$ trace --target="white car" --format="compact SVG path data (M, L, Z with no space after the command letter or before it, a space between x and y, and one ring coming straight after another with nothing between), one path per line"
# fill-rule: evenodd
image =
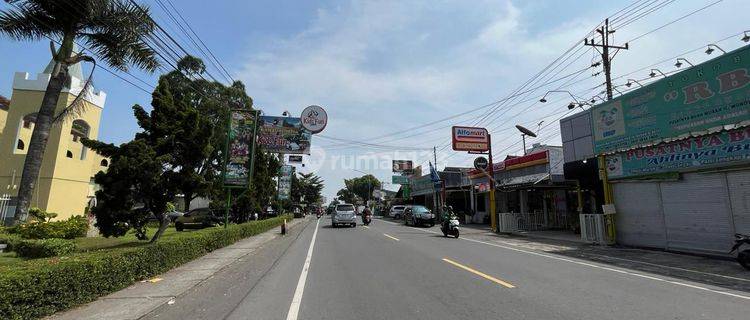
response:
M337 204L331 218L332 220L332 226L335 227L339 225L348 225L356 228L356 218L355 209L353 205L349 204Z
M404 211L406 207L407 206L399 205L395 205L397 206L392 206L388 214L389 217L396 219L401 219L403 216Z

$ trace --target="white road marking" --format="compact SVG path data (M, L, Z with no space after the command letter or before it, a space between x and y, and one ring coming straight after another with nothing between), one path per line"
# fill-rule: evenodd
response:
M622 269L604 266L592 263L565 258L543 253L536 252L488 242L463 237L458 239L478 243L479 243L509 250L547 258L576 264L607 271L634 276L659 282L663 282L709 292L747 300L750 300L750 296L742 295L724 291L717 290L705 287L682 282L634 272ZM414 229L429 233L438 234L438 232L417 228ZM399 225L399 224L387 221L384 221L389 223Z
M289 320L297 320L305 286L308 273L310 266L313 250L317 235L320 220L317 220L315 228L307 254L295 291L288 313L286 319Z
M383 235L391 239L396 241L400 241L399 239L390 235L383 233Z

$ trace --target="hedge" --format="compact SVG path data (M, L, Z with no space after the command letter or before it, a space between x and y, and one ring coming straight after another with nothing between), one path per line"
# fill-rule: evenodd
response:
M13 245L12 251L16 252L18 256L26 258L42 258L66 255L75 252L77 248L75 243L71 240L59 239L45 239L41 240L20 240Z
M174 237L162 239L156 243L135 247L96 251L74 254L69 256L31 260L11 268L0 268L0 319L34 319L92 301L99 297L124 288L138 281L158 275L201 256L211 251L224 247L244 238L264 232L280 225L284 219L291 220L291 216L287 215L265 220L230 226L226 229L219 227L184 233Z
M49 239L53 238L72 239L79 237L85 237L87 233L89 225L87 218L83 216L72 216L66 220L46 222L33 221L9 228L5 231L16 234L25 239Z

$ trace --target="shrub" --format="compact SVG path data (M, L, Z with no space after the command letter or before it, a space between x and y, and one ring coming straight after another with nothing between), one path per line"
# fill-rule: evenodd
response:
M71 239L78 237L85 237L88 230L88 220L82 216L74 216L62 221L44 222L34 221L23 224L13 228L11 232L18 234L21 238L28 239L48 239L52 238Z
M157 275L201 256L216 249L226 246L244 238L264 232L281 224L284 218L290 220L289 215L237 225L231 225L226 228L210 228L187 233L182 233L170 238L165 238L155 243L136 247L113 249L74 254L60 258L37 259L27 261L12 268L0 268L0 319L31 319L38 318L94 300L98 297L124 288L135 282Z
M5 250L6 251L15 251L13 250L17 243L22 240L19 236L12 234L4 234L0 233L0 244L6 244L7 246Z
M42 240L20 240L13 245L13 251L15 251L18 256L26 258L40 258L51 257L69 254L76 251L76 247L75 243L69 240L59 239L44 239Z

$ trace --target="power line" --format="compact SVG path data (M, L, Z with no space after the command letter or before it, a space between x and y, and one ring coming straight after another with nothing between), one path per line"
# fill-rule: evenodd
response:
M668 26L684 19L694 14L704 10L717 4L725 0L716 0L716 1L682 16L665 24L661 26L651 30L627 41L632 42L637 40L645 36L660 30Z

